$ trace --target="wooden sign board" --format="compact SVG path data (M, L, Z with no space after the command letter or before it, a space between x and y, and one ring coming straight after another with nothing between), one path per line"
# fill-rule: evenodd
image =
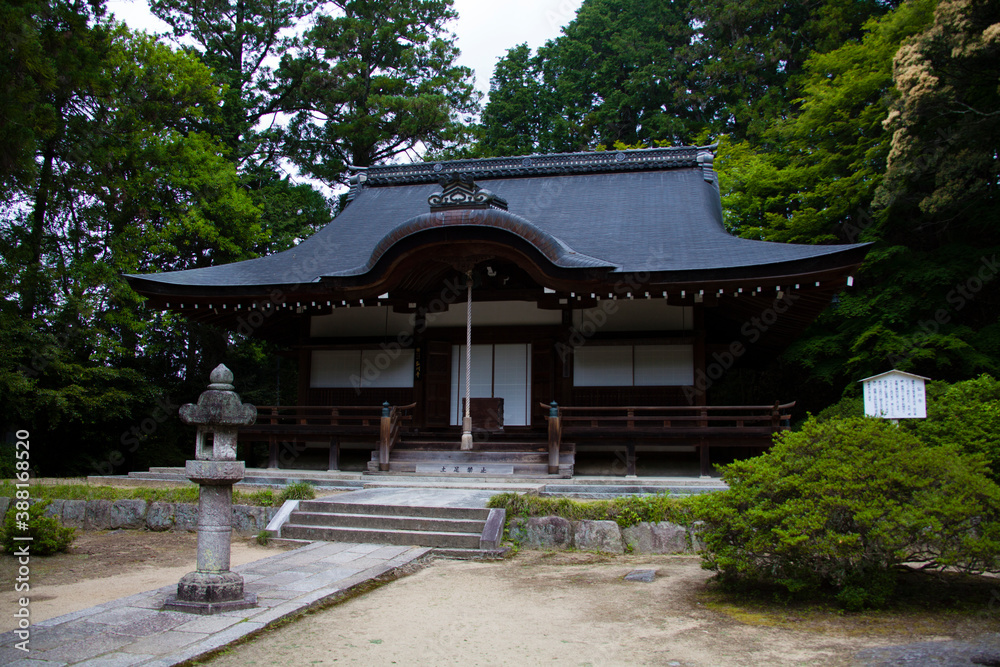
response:
M926 419L926 400L925 383L928 378L896 370L892 370L863 380L864 406L866 416L890 419Z

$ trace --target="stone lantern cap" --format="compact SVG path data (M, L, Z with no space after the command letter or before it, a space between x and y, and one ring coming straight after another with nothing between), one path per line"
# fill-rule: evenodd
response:
M253 424L256 419L256 407L248 403L241 403L239 395L235 392L232 383L234 375L225 365L221 364L211 372L209 388L200 395L197 404L186 404L180 407L179 416L184 423L202 426L223 427L234 427Z

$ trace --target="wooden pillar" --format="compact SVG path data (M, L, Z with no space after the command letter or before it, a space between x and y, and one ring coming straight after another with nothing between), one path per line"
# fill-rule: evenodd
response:
M636 466L636 449L634 441L629 441L626 446L626 477L637 477Z
M711 476L710 452L709 441L703 437L700 440L699 448L700 454L700 474L702 478L707 478Z
M391 408L388 402L384 402L382 412L380 423L379 456L379 470L384 472L389 470L389 459L391 443L392 422L391 413Z
M275 436L269 436L269 444L268 467L270 469L274 469L278 468L278 443Z
M339 438L335 436L330 439L330 443L328 467L328 471L338 471L339 469L340 443Z
M573 313L572 306L567 306L562 312L562 329L556 349L556 362L555 401L562 405L572 405L572 392L573 386L572 371L574 356L571 338L571 330L573 323Z
M694 303L693 308L693 329L694 339L693 344L695 392L693 405L703 406L707 404L707 386L704 391L698 389L699 382L707 384L707 352L704 303Z
M557 402L553 401L550 408L550 413L548 423L548 448L549 452L548 471L549 474L558 474L559 470L559 465L561 441L561 420Z

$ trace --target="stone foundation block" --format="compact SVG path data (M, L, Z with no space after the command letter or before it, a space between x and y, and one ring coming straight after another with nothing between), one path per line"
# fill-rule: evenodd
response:
M174 506L174 530L184 530L192 532L197 531L198 515L198 505L186 504L179 503Z
M624 553L624 548L621 531L617 523L613 521L603 521L585 520L573 523L573 543L576 548L583 550L613 553Z
M89 501L86 504L86 511L84 523L84 528L88 530L104 530L110 528L110 516L112 504L111 500L102 499Z
M84 500L64 500L62 507L61 521L64 526L76 528L84 528L86 520L87 508L88 502Z
M109 512L109 527L112 529L140 529L146 527L146 518L147 504L145 500L138 499L132 500L123 500L114 500Z
M683 553L689 551L687 532L683 527L669 522L640 522L642 523L622 529L622 534L626 545L630 545L635 553L663 554Z
M44 511L44 516L55 518L61 522L61 518L63 507L65 500L61 499L52 499Z
M519 540L524 547L536 549L562 549L569 548L572 544L572 525L569 520L554 516L547 517L517 518L511 520L509 532L512 539Z
M269 520L267 516L266 508L258 506L234 505L232 508L232 527L235 532L245 535L254 535L265 529Z
M150 504L146 516L146 525L149 530L156 532L170 530L174 525L174 517L175 507L173 503L155 501Z

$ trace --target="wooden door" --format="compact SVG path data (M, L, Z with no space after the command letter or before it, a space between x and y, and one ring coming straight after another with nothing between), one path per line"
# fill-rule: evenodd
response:
M426 345L427 351L427 361L424 377L424 383L425 425L429 427L446 426L450 425L451 369L452 345L446 341L428 341Z

